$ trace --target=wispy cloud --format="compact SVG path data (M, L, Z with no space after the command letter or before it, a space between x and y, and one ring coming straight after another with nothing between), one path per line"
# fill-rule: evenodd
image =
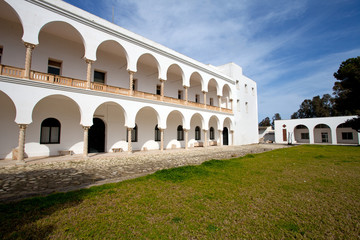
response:
M259 91L259 121L266 116L270 116L279 111L283 117L287 118L298 109L300 103L306 98L311 98L316 95L332 92L332 87L335 79L331 76L337 69L340 63L348 58L360 55L360 24L358 20L360 16L360 2L356 0L336 0L320 1L298 0L291 1L285 0L221 0L217 1L205 0L185 0L181 1L165 0L111 0L107 1L87 0L77 0L74 4L111 21L112 7L115 12L115 23L125 28L202 62L214 65L221 65L228 62L234 62L243 67L244 73L257 82ZM75 0L65 0L70 2Z

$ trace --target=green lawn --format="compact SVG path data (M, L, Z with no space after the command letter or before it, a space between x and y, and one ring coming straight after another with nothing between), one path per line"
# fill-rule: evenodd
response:
M334 146L298 146L235 159L220 161L214 160L206 162L199 166L191 166L159 171L152 175L115 184L109 184L73 192L55 194L42 198L35 198L12 204L0 205L0 239L120 239L290 239L294 238L305 239L360 239L360 147Z

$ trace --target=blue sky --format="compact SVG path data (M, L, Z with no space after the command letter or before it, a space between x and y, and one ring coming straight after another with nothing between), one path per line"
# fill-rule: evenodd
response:
M289 119L291 114L296 111L303 100L327 93L331 94L335 79L332 74L337 70L342 61L352 57L360 56L360 0L206 0L132 0L65 0L69 3L107 20L112 21L112 8L114 8L114 23L122 27L206 64L221 65L230 62L234 62L242 67L244 74L258 83L258 92L259 122L267 116L271 117L276 113L280 113L282 119Z

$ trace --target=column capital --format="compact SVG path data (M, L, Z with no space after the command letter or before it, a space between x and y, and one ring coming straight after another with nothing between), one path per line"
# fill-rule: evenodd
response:
M85 62L88 64L92 64L96 61L90 59L84 58Z
M82 126L83 130L89 130L91 127L92 126Z
M137 71L128 70L126 71L130 74L135 74L136 72Z
M18 125L20 129L21 130L25 130L27 128L28 124L18 124Z
M218 129L220 130L217 131L222 132L223 130Z
M202 93L205 94L208 92L203 90Z
M38 45L27 42L23 42L26 48L30 48L32 50Z
M159 78L160 83L161 82L165 82L167 80Z
M183 86L186 90L188 87L189 86L183 85Z

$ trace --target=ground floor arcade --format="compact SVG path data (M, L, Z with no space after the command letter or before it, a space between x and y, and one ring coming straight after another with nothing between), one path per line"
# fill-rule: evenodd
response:
M205 147L217 145L230 145L234 144L233 115L224 113L219 113L209 110L200 110L189 107L179 107L168 104L160 104L140 99L134 102L134 98L119 97L115 98L106 94L97 94L88 95L86 90L80 91L76 89L48 89L45 83L38 86L28 85L23 81L18 85L1 82L0 99L0 111L5 114L0 115L1 140L0 149L0 159L14 157L21 159L28 157L57 155L62 152L81 154L85 156L90 152L102 152L165 149L200 147Z
M317 144L359 144L360 139L358 133L345 123L347 121L358 116L342 116L340 117L312 118L306 119L302 119L280 120L275 122L275 139L277 143L294 143Z

